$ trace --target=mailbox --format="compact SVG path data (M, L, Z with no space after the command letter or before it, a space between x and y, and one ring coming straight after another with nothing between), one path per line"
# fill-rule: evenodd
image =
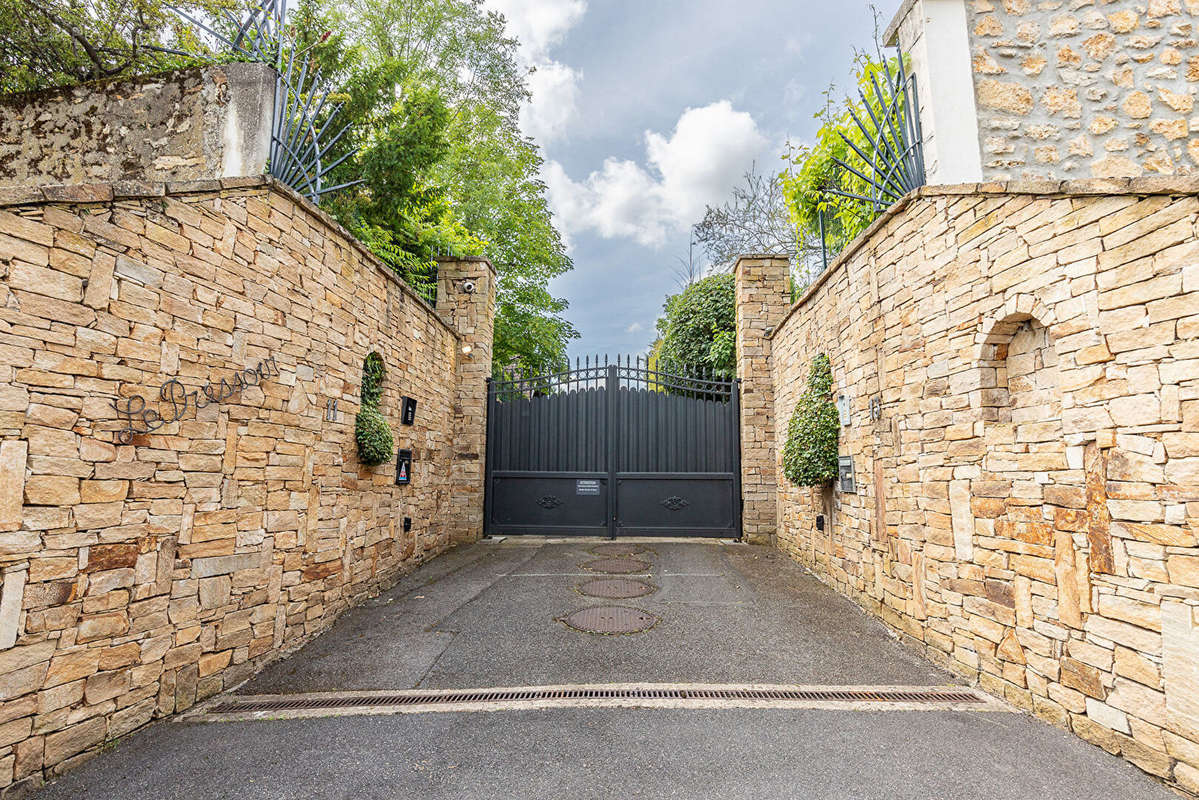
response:
M417 402L415 398L404 396L402 397L401 418L402 425L414 425Z
M847 493L856 493L853 461L851 456L840 456L838 459L838 482L840 491Z
M412 451L407 449L398 450L395 483L397 485L405 485L409 484L411 479L412 459Z

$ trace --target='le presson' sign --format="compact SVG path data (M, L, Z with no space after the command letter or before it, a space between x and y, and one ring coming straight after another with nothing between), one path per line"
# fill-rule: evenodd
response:
M130 444L135 435L147 433L180 419L188 413L230 399L247 387L257 385L269 378L280 374L273 355L262 360L254 367L238 371L230 378L221 378L218 382L212 381L197 389L188 390L181 382L173 378L161 384L159 395L160 402L157 409L149 408L146 399L140 395L134 395L127 399L114 401L113 405L125 427L117 430L116 439L119 444Z

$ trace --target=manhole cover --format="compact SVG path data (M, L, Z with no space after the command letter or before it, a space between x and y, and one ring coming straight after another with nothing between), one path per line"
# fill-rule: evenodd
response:
M602 556L628 556L647 552L647 548L638 544L613 542L615 543L609 543L601 544L591 548L590 552Z
M582 632L607 635L636 633L648 630L658 622L658 618L648 612L636 608L620 606L603 606L587 608L577 611L561 619L567 626Z
M596 578L580 584L577 589L580 594L587 596L611 599L622 599L633 598L647 595L656 590L654 586L642 581L626 578Z
M600 558L588 561L582 564L582 568L594 572L613 574L624 574L644 572L650 568L650 563L641 560L629 558Z

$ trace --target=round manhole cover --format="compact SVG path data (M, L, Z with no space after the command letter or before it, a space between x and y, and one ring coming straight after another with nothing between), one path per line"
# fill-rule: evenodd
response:
M581 609L560 620L571 628L582 632L606 635L638 633L649 630L659 621L655 615L640 609L621 606L603 606Z
M642 581L626 578L596 578L580 584L577 589L581 595L610 599L625 599L645 596L655 591L655 586Z
M595 572L613 574L626 574L644 572L650 568L650 563L641 560L629 558L600 558L588 561L582 564L582 568Z
M591 548L590 552L600 556L627 556L647 552L647 548L638 544L613 542L609 543L601 544Z

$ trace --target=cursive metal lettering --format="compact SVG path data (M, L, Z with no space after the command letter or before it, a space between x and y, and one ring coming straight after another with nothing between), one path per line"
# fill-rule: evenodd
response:
M139 394L111 402L123 427L118 429L115 437L118 444L130 445L136 435L148 433L181 419L189 413L229 399L249 386L255 386L270 378L281 374L273 355L260 361L253 367L236 371L231 378L222 377L217 381L210 381L197 389L188 389L175 377L162 383L159 392L159 409L148 408L146 399Z

